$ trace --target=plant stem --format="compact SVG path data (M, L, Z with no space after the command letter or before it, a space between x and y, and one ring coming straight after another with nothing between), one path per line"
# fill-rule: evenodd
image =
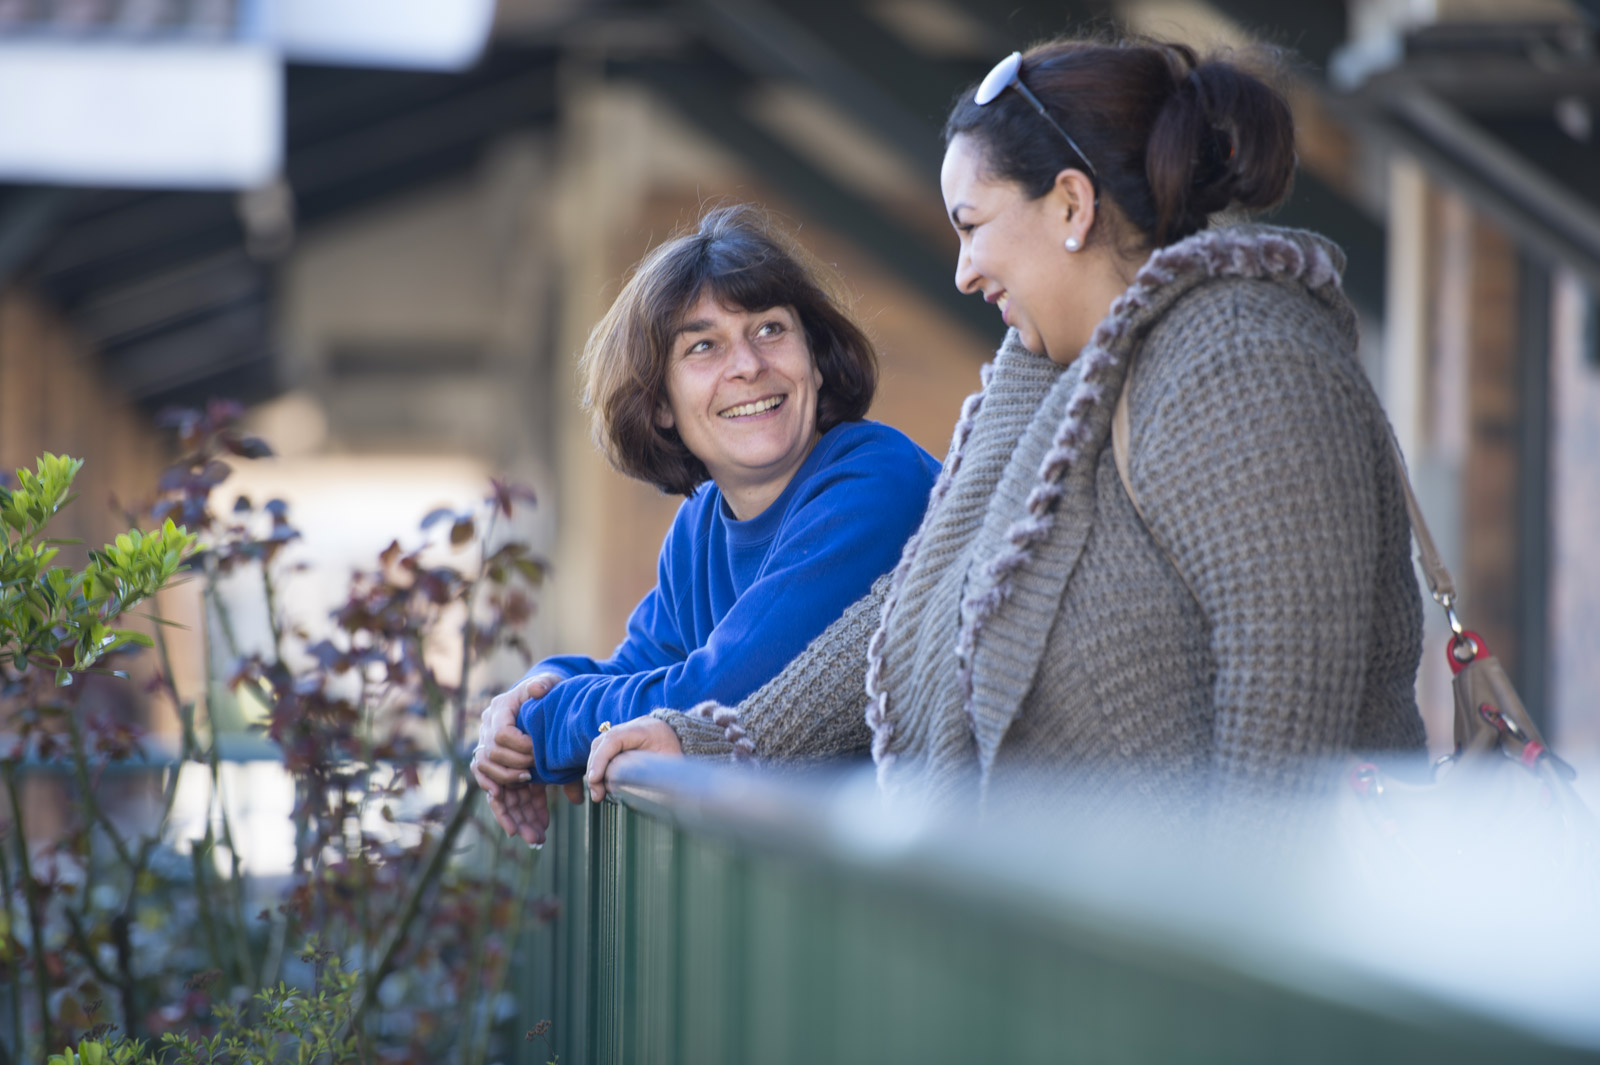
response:
M475 1004L483 1000L485 946L488 940L487 930L492 927L493 911L499 889L498 870L503 851L499 845L491 844L492 857L475 928L479 934L475 938L473 952L467 973L468 984L463 997L463 1002ZM481 1059L479 1043L487 1041L487 1031L492 1023L493 1013L491 1001L481 1025L474 1024L461 1046L462 1054L461 1059L462 1065L468 1065ZM476 1014L469 1010L468 1017L472 1018Z
M286 915L280 914L276 917L270 918L271 928L265 957L263 963L259 984L260 988L268 988L274 985L277 981L284 946L287 938L288 920Z
M372 780L376 769L373 753L374 749L375 707L382 696L374 697L369 672L364 666L360 672L359 706L361 715L361 741L360 764L365 767L360 775L361 790L357 808L358 829L364 825L372 790ZM370 902L370 892L361 891L357 899L357 927L360 940L362 962L364 966L373 946L372 908ZM363 842L360 852L361 860L360 872L364 879L371 873ZM364 1040L365 1030L358 1029L356 1035Z
M152 601L151 613L157 620L154 637L164 686L178 714L181 730L180 748L164 789L162 812L153 832L147 837L135 869L135 877L147 867L150 856L165 835L174 806L182 769L187 762L195 760L200 747L195 724L196 700L183 700L177 688L169 645L166 640L157 601ZM130 902L134 890L130 886Z
M89 774L87 755L81 727L76 715L69 712L62 715L67 723L74 774L82 797L82 802L93 823L98 824L111 843L122 866L131 868L134 863L134 856L127 843L99 802Z
M400 945L420 909L423 898L442 873L457 838L466 824L470 822L478 793L469 790L460 802L452 818L441 835L421 875L416 881L399 914L392 925L377 964L369 969L363 982L352 1023L359 1024L382 981L393 968Z
M41 912L36 883L33 878L24 825L23 808L16 780L16 767L14 762L7 761L0 765L0 770L11 806L16 827L18 870L23 886L31 933L29 953L33 962L44 1047L49 1048L54 1046L52 1025L49 1010L49 986L48 973L44 960L44 923Z
M176 709L181 729L180 748L164 789L161 813L153 833L147 837L141 852L137 869L142 872L148 862L150 853L164 836L173 809L182 768L188 762L195 759L199 746L195 725L196 700L183 700L178 691L172 669L172 662L159 609L153 600L150 613L156 620L154 639L160 660L163 684Z
M211 724L211 745L206 750L206 761L211 767L211 790L222 825L222 846L226 846L230 873L226 891L234 905L234 914L228 928L234 935L234 964L240 983L249 988L251 976L250 937L245 931L245 878L234 841L234 825L227 813L227 801L222 788L222 766L216 739L216 720L210 716L210 702L206 702L206 715ZM205 656L205 684L206 700L216 689L216 668L213 664L210 632L206 632L203 648ZM216 599L213 574L208 573L206 579Z
M204 855L214 849L214 838L209 828L199 847L192 846L190 854L195 886L196 898L203 930L213 967L220 971L225 970L208 892Z
M193 737L193 713L195 704L191 702L179 704L179 714L185 737L174 763L169 767L166 782L163 786L161 809L152 832L142 840L133 870L135 878L147 868L151 855L165 835L175 805L176 793L183 766L193 757L194 751L189 742Z
M124 1018L124 1030L130 1038L137 1038L142 1028L136 1006L134 977L132 971L132 947L129 932L132 918L128 915L131 904L131 895L128 906L111 921L111 929L117 960Z
M492 538L497 525L499 512L496 506L491 505L487 525L479 545L480 558L477 577L467 586L463 598L465 617L463 625L460 670L454 703L454 721L453 738L446 736L453 752L460 743L465 729L467 699L471 691L469 681L477 630L474 609L476 595L486 576ZM448 796L454 800L459 785L466 771L461 758L454 756L451 760L451 775Z
M65 913L71 935L90 970L104 983L120 987L120 980L101 965L89 940L80 915L67 906Z
M273 579L270 567L264 560L261 564L262 581L275 662L281 665L283 661L283 633L277 610L276 584Z
M0 842L0 887L4 893L4 911L7 923L7 935L14 940L14 931L17 925L13 902L13 879L11 875L10 862L6 855L4 845ZM24 1049L22 1045L23 1033L19 978L8 981L9 1010L12 1030L17 1041L16 1052L20 1055ZM16 833L21 834L20 819L13 808ZM19 959L13 959L14 964Z
M214 560L208 557L206 577L204 588L204 596L209 602L222 632L230 657L237 660L240 656L239 648L231 618L231 614L222 602L217 586Z

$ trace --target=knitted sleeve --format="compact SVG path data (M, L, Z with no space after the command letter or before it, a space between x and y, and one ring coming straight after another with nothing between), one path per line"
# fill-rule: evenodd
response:
M1386 460L1373 420L1382 416L1353 358L1307 296L1262 283L1245 283L1198 304L1145 346L1134 394L1132 479L1152 528L1184 573L1206 617L1215 669L1212 768L1223 798L1307 790L1323 775L1307 759L1350 751L1363 688L1374 609L1378 531L1376 463Z
M878 624L889 579L887 575L875 582L868 594L855 603L773 679L733 709L708 701L685 711L662 709L653 713L673 728L687 755L778 762L826 760L864 753L870 749L871 734L866 724L865 648Z
M744 699L771 679L899 559L903 545L920 522L936 472L934 460L901 433L869 423L848 423L830 432L839 447L819 457L810 474L786 487L783 506L775 504L754 521L769 522L774 529L747 586L722 588L732 601L712 623L712 560L732 558L734 546L685 538L670 555L664 547L659 586L672 594L650 594L630 620L628 646L639 646L633 658L646 666L635 673L616 670L570 676L519 709L518 724L533 740L534 776L552 784L579 779L602 722L621 723L663 707L685 707L707 700L731 704Z

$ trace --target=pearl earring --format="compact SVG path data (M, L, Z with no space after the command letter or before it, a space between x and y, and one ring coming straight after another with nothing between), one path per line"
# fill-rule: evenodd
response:
M1081 247L1081 243L1077 237L1068 237L1064 242L1065 249L1069 252L1077 252Z

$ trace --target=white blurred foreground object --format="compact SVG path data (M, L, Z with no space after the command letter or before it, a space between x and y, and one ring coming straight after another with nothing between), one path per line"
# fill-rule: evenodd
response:
M1232 802L1224 817L1175 815L1169 804L1140 800L1137 775L1108 803L1103 781L1080 793L1060 771L1018 772L1015 791L993 795L982 815L907 789L886 800L868 770L849 780L630 754L614 761L607 795L627 809L627 822L602 823L590 875L613 875L627 890L602 892L602 922L641 912L670 927L675 904L695 913L705 895L648 872L727 860L746 872L726 880L705 872L698 884L727 885L723 910L741 909L755 947L739 971L792 990L856 966L894 974L866 1011L872 1025L937 1025L925 1004L951 986L975 1025L989 1011L1026 1033L1031 1052L982 1059L1003 1061L1444 1062L1568 1062L1600 1060L1600 881L1528 837L1515 848L1483 829L1482 806L1498 802L1497 791L1457 777L1454 803L1428 807L1410 822L1415 837L1439 841L1449 860L1419 863L1393 851L1352 855L1328 795ZM764 937L774 916L814 923L791 942L816 942L817 956L789 954ZM1333 779L1343 764L1338 760L1303 767L1307 778ZM875 896L895 918L873 922L859 918ZM627 864L637 841L649 841L651 862ZM600 947L619 964L637 959L634 948ZM703 961L702 986L720 987L715 963ZM657 992L640 979L627 994L645 1000ZM929 1055L881 1060L968 1060Z
M280 167L282 151L282 65L279 56L265 45L236 42L133 42L0 39L0 180L144 187L223 188L254 186L270 178Z
M58 0L19 7L0 5L0 181L131 187L245 189L261 186L281 171L284 152L284 61L449 71L471 66L487 43L496 0L239 0L231 4L152 5L134 0L110 0L92 9Z
M485 45L494 16L495 0L279 0L274 13L274 36L286 57L291 60L346 65L446 70L462 69L475 61Z

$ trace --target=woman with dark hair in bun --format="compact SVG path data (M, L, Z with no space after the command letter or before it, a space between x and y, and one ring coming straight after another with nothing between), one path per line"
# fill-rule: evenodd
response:
M994 304L1010 330L978 393L966 402L926 516L894 572L779 676L741 705L661 713L631 734L609 733L590 758L591 792L599 792L608 759L632 745L727 755L734 734L757 759L791 759L822 749L870 748L886 790L909 786L970 806L1003 791L1025 796L1060 781L1088 805L1115 805L1135 794L1173 815L1211 812L1230 800L1313 793L1328 776L1318 758L1374 750L1423 751L1424 731L1413 697L1421 634L1420 599L1409 556L1410 532L1384 414L1356 358L1356 318L1340 287L1343 253L1320 235L1259 225L1214 225L1219 211L1270 208L1287 195L1295 165L1292 115L1281 93L1242 66L1166 43L1056 41L1007 58L956 104L948 120L941 188L960 243L955 285Z

